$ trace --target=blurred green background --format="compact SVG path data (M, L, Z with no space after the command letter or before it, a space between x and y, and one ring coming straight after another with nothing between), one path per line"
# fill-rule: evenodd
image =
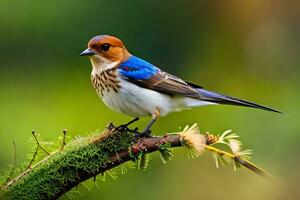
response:
M87 58L79 57L79 53L86 48L86 44L91 37L101 34L112 34L122 39L130 52L153 63L161 68L192 82L198 83L209 89L246 99L282 110L289 115L282 115L253 109L225 106L204 107L172 114L159 120L152 130L156 134L178 131L180 127L197 122L203 132L221 133L225 130L232 129L240 134L245 147L254 150L253 161L269 171L281 181L280 185L265 181L244 168L234 172L231 167L216 169L210 154L206 153L196 160L187 159L186 151L176 149L174 159L166 165L162 164L157 154L153 155L149 169L145 171L131 170L128 174L120 176L116 181L109 178L91 191L79 186L82 195L75 195L75 199L175 199L285 199L300 198L297 186L300 182L300 144L299 106L300 98L300 23L300 1L275 0L227 1L193 0L181 1L168 0L164 1L153 0L149 1L72 1L68 0L36 1L32 0L22 1L0 0L0 171L6 170L12 161L13 153L12 140L17 144L17 164L27 159L27 154L32 150L32 144L28 142L31 136L30 132L33 128L46 140L56 140L63 128L67 128L69 136L84 135L97 129L102 130L110 120L118 124L127 122L130 118L110 111L98 98L90 82L91 64ZM149 119L143 119L135 125L143 128ZM86 183L93 187L92 181Z

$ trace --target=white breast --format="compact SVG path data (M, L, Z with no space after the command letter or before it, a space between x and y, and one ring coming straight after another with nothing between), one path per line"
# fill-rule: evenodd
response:
M136 117L147 116L155 115L158 110L162 116L168 113L173 110L172 101L171 97L167 95L158 93L158 92L136 86L136 85L125 80L120 80L120 87L119 92L110 91L112 92L104 92L102 99L103 101L108 107L117 112Z

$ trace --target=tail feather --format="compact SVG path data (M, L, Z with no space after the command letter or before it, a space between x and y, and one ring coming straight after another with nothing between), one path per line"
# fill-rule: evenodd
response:
M200 99L206 101L213 103L222 104L234 105L241 106L250 107L264 110L274 112L283 114L283 112L277 110L272 108L261 105L247 101L233 97L228 96L214 92L205 90L200 88L197 88L197 92L198 91L200 95Z

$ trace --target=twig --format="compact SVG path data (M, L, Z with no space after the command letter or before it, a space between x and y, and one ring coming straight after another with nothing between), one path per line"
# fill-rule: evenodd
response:
M51 153L49 153L44 149L42 148L37 139L35 135L35 133L33 129L32 133L38 145L36 150L27 168L18 176L5 185L2 189L4 189L8 187L27 174L32 170L38 166L39 165L46 161L51 157L57 153L63 150L63 149L66 144L66 135L67 131L65 128L63 131L63 142L61 148L60 148L55 151ZM38 152L38 149L41 148L44 152L48 154L45 158L36 163L32 166L31 166L34 161L35 158Z
M47 154L50 155L50 153L45 150L40 144L35 134L35 132L36 131L32 130L32 134L34 138L35 139L38 146L40 148Z
M252 171L258 175L263 177L266 178L273 178L271 179L275 178L270 174L264 170L248 160L240 157L228 152L224 151L212 146L206 145L205 144L205 148L209 151L214 152L221 156L226 156L230 158L239 164L243 166Z
M20 179L26 175L31 171L37 167L39 165L44 162L57 153L61 151L60 149L57 150L48 155L43 159L36 163L31 167L23 171L20 175L13 179L9 182L2 188L3 190L15 183L16 181Z
M37 145L36 150L30 162L25 170L25 171L31 168L32 163L34 162L35 158L36 157L38 152L39 146L38 147Z
M66 139L67 129L63 129L63 139L62 143L61 150L63 150L66 144Z

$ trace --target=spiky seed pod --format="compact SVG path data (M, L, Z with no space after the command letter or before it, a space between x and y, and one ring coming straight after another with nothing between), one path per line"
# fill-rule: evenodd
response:
M187 126L184 129L180 134L180 139L182 143L183 146L187 148L191 157L198 157L202 154L205 149L206 141L205 137L203 135L199 134L200 132L198 128L197 124L193 124L191 127Z

